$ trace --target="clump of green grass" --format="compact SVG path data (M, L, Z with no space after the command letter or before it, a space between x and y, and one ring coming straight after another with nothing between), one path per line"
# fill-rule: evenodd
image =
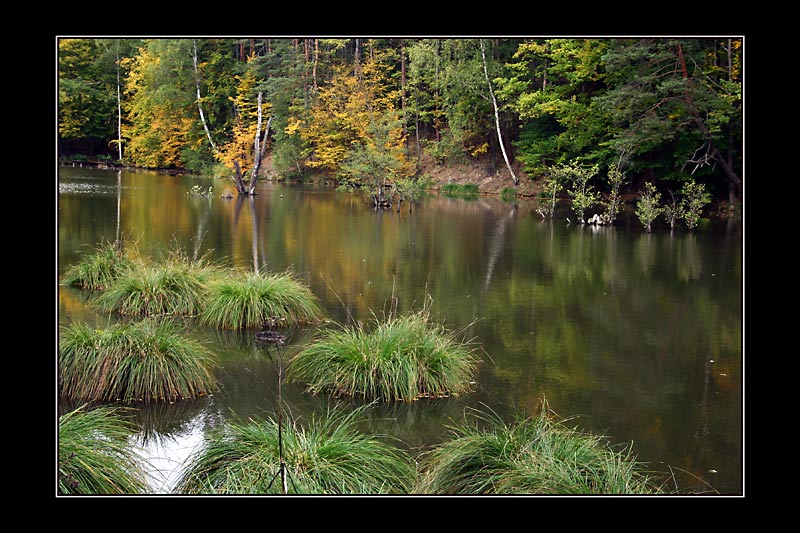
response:
M264 323L272 321L282 324L307 323L318 320L321 315L321 309L317 299L311 291L291 274L287 272L274 274L254 273L243 273L218 279L210 283L207 303L200 316L201 323L231 329L262 327Z
M130 270L134 264L134 259L114 243L101 243L90 253L84 255L79 262L69 267L62 278L62 285L94 290L104 290L109 286L119 277Z
M630 452L618 452L611 449L605 438L567 427L543 407L539 416L507 424L496 415L477 414L472 424L465 419L462 424L453 428L454 438L439 445L422 457L422 478L415 492L439 494L652 494L661 492Z
M349 413L334 408L318 420L315 416L305 428L296 419L291 421L289 427L282 428L282 448L285 467L286 494L380 494L407 493L413 485L415 477L413 462L402 450L384 441L380 435L361 434L356 427L364 409L360 407ZM265 422L251 421L245 424L231 422L210 432L206 437L204 447L189 463L177 485L176 492L187 494L211 493L216 494L283 494L284 490L280 473L281 459L278 422L269 417Z
M200 343L181 334L174 323L145 318L139 322L113 324L104 330L93 329L84 323L73 323L63 328L59 344L59 381L62 394L72 399L86 401L176 400L207 395L216 383L209 371L211 363L210 352Z
M441 194L448 197L461 197L465 199L476 199L479 194L479 186L473 183L459 184L448 183L442 186L440 190Z
M149 488L143 468L143 459L128 444L128 437L131 433L129 426L116 415L117 408L103 407L88 411L81 407L59 417L58 426L58 493L64 495L113 495L140 494L148 492Z
M471 183L466 183L461 186L461 195L466 198L470 199L475 198L479 195L479 185Z
M369 332L361 322L356 325L327 330L314 342L294 357L287 370L288 381L307 383L307 390L315 394L326 390L335 395L360 396L369 400L398 401L412 401L424 397L442 397L464 393L470 390L477 363L477 359L471 346L458 340L455 335L446 331L443 326L431 323L427 309L404 316L391 316L385 321L376 320L373 328Z
M501 191L500 196L502 201L507 202L512 202L516 200L517 196L517 189L512 187L504 187Z
M129 269L118 278L101 294L95 300L97 306L106 311L114 311L125 315L140 316L173 315L193 316L199 313L204 303L206 284L219 272L215 266L201 262L194 263L184 260L171 259L162 263L142 262L135 268Z
M443 185L440 189L441 194L447 196L457 196L460 191L460 186L457 184L450 183Z

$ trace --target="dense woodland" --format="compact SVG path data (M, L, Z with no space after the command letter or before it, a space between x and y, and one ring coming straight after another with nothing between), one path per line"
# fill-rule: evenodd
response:
M607 193L614 173L625 173L627 188L639 190L648 182L663 191L677 191L688 180L700 182L719 200L742 203L743 150L743 38L735 37L705 38L197 38L158 39L58 38L58 149L61 160L79 157L139 167L207 172L236 178L240 195L252 193L257 178L271 172L291 180L321 175L354 186L413 180L425 175L424 163L448 166L479 163L507 172L509 188L521 180L543 180L553 169L576 165L596 169L596 186Z

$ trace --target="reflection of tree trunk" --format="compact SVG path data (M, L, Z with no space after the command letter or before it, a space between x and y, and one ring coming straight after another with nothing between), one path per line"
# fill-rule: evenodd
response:
M197 232L195 239L193 258L196 261L198 257L201 244L204 238L205 232L205 228L207 224L210 217L210 198L206 203L206 207L204 210L199 222Z
M258 237L258 221L257 212L255 206L255 199L251 196L249 199L249 203L251 215L252 231L252 245L253 261L254 273L257 275L260 269L258 253L259 242Z
M517 210L517 206L515 203L508 214L498 222L492 239L484 288L484 292L487 292L490 283L494 268L505 241L504 237L507 228L510 222Z
M116 224L116 237L115 246L120 250L121 244L120 226L121 202L121 178L122 170L117 171L117 201Z

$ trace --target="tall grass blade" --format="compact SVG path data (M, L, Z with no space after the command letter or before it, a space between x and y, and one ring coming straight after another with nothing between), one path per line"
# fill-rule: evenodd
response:
M82 401L95 401L176 400L206 395L214 388L215 380L208 370L212 364L210 352L201 344L182 335L172 322L145 319L137 322L113 324L105 330L93 329L83 323L73 323L63 328L59 342L59 383L62 394L69 398Z
M122 419L116 416L118 409L103 407L89 411L81 407L59 417L58 426L58 493L64 495L111 495L142 494L148 492L149 488L144 471L145 464L139 454L128 445L128 440L131 430Z
M305 426L294 418L282 432L284 459L286 466L288 494L372 494L407 493L413 485L415 474L411 459L400 449L386 442L378 435L361 434L356 427L364 410L363 406L348 413L336 407L319 418L315 417ZM278 425L275 419L269 418L262 422L237 423L232 422L211 432L206 438L204 447L189 463L177 485L177 492L187 494L209 493L218 494L281 494L283 489L277 476L280 466L278 439Z

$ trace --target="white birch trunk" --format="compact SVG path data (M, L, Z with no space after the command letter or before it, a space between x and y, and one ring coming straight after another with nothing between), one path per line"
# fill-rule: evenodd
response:
M483 61L483 67L485 76L488 86L491 99L493 106L498 139L505 162L515 185L519 185L519 180L516 176L510 164L504 144L501 132L498 107L497 102L492 87L491 82L489 78L486 59L483 39L481 39L480 43Z
M117 72L116 70L117 78L117 93L118 115L118 155L120 163L122 162L122 149L121 126L121 98L120 83L119 60L120 62L119 53L119 44L117 41Z
M196 92L197 104L201 121L211 147L215 154L218 152L215 143L214 143L209 130L201 104L200 77L199 78L198 64L196 40L193 40L193 62L196 86Z

